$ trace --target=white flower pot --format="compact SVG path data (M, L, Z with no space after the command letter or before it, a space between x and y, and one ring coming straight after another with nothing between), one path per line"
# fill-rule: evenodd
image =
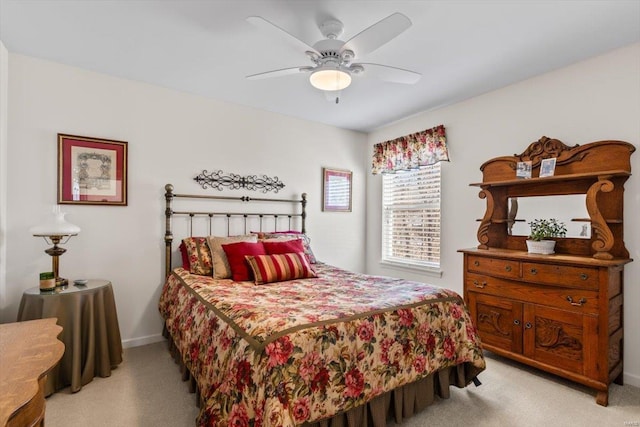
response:
M551 240L542 240L540 241L526 240L527 245L529 253L544 254L553 254L556 242L557 241Z

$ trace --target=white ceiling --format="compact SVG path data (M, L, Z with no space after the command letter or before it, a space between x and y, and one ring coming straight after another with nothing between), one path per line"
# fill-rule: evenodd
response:
M263 0L210 1L94 0L90 1L0 0L0 38L10 52L42 58L103 73L354 130L368 131L410 115L463 100L579 61L640 40L640 0L453 1ZM306 73L263 80L247 81L246 75L277 69L311 64L304 54L248 23L246 17L256 15L264 17L311 45L322 38L317 26L327 18L337 18L345 24L341 40L347 40L367 27L394 12L402 12L414 23L407 31L359 61L390 65L419 72L423 76L417 84L407 85L384 82L371 77L357 76L351 86L344 90L339 105L327 101L324 95L310 85Z

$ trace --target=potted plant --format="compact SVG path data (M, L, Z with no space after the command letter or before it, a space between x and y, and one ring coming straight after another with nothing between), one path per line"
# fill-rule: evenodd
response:
M564 223L553 218L551 219L535 219L529 223L531 230L529 237L527 241L528 252L533 253L546 254L550 254L554 253L555 244L555 240L550 240L550 238L559 237L565 237L567 231Z

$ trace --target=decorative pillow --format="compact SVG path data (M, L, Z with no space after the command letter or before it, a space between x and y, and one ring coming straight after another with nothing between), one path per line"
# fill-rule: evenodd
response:
M225 253L232 272L232 277L234 281L246 281L251 279L251 272L249 269L245 256L266 255L264 247L261 242L254 243L250 242L236 242L238 243L223 244L222 247Z
M212 259L211 252L207 243L207 239L203 237L191 237L181 240L185 247L189 263L189 270L192 274L203 275L212 275Z
M226 244L240 242L251 242L256 243L258 240L256 235L241 235L239 236L222 237L214 236L209 236L207 239L212 255L213 261L213 277L217 279L226 279L232 277L232 272L224 250L221 245Z
M305 278L312 278L317 277L315 273L309 264L305 255L302 251L297 253L289 253L266 255L250 256L246 256L247 262L253 273L254 280L257 285L274 282Z
M299 239L302 234L300 231L292 230L289 230L285 231L281 231L265 232L259 231L261 232L251 231L252 234L256 234L260 240L266 238L265 235L276 235L291 234L295 234Z
M271 239L299 239L303 241L304 252L308 259L311 264L316 263L317 261L311 249L310 242L310 238L306 234L302 234L297 232L272 232L268 233L262 233L260 240Z
M189 257L186 246L185 246L184 242L181 241L179 248L181 256L182 262L182 266L185 270L189 270L190 272L190 266Z
M304 253L303 241L300 239L294 239L290 240L283 240L285 241L277 240L262 240L265 250L267 254L275 254L296 253L300 252Z

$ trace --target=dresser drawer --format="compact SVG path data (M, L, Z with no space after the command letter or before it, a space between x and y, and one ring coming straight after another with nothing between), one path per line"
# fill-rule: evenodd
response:
M467 270L488 275L493 275L508 278L520 278L520 263L517 261L505 259L484 257L469 255L467 259Z
M522 267L522 277L525 281L564 287L568 287L577 288L598 290L598 268L578 267L537 263L523 262Z
M598 314L598 292L586 290L578 290L574 288L563 288L540 285L527 284L483 275L468 273L465 285L465 293L474 292L506 298L558 308L569 311L587 314Z

